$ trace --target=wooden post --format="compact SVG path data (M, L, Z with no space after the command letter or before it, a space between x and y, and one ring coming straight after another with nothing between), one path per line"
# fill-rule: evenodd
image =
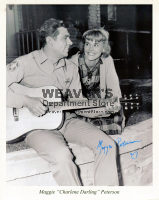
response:
M95 28L99 28L101 25L101 18L100 9L100 5L89 5L88 8L88 25L89 29Z

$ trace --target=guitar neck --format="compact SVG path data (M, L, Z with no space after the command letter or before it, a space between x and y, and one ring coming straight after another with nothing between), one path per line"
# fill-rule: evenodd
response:
M117 98L112 98L110 99L104 99L88 100L81 100L71 101L57 102L51 103L54 105L49 105L48 108L49 106L49 111L62 110L75 110L80 109L93 108L104 107L108 106L113 108L111 109L114 110L114 104L116 100L117 102Z

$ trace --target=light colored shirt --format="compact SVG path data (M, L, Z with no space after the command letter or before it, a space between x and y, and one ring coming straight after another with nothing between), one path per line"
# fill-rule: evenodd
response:
M7 65L7 106L10 107L14 107L19 108L23 107L23 96L21 95L16 94L13 90L11 90L9 86L10 86L14 83L19 83L22 85L33 88L45 86L54 86L61 90L62 93L65 93L66 89L69 89L71 92L73 89L77 91L81 90L81 85L78 72L78 68L71 62L66 59L62 59L60 60L55 64L52 63L47 57L44 53L43 49L39 50L37 50L25 55L18 58L11 63ZM73 91L71 95L74 95Z

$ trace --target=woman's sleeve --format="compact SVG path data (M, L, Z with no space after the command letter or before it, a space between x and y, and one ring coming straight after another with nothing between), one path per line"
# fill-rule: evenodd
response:
M110 56L105 60L106 62L105 61L106 67L106 83L107 89L111 90L111 92L115 98L116 97L120 98L122 97L120 88L119 79L116 72L114 64L114 62L111 56Z

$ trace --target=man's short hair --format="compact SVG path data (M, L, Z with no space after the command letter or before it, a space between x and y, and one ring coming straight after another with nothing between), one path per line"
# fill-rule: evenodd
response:
M64 27L64 24L62 20L58 20L53 18L49 18L51 19L46 20L43 24L38 31L39 31L39 34L41 45L44 47L46 43L46 37L49 36L56 38L59 33L57 29L60 27Z

